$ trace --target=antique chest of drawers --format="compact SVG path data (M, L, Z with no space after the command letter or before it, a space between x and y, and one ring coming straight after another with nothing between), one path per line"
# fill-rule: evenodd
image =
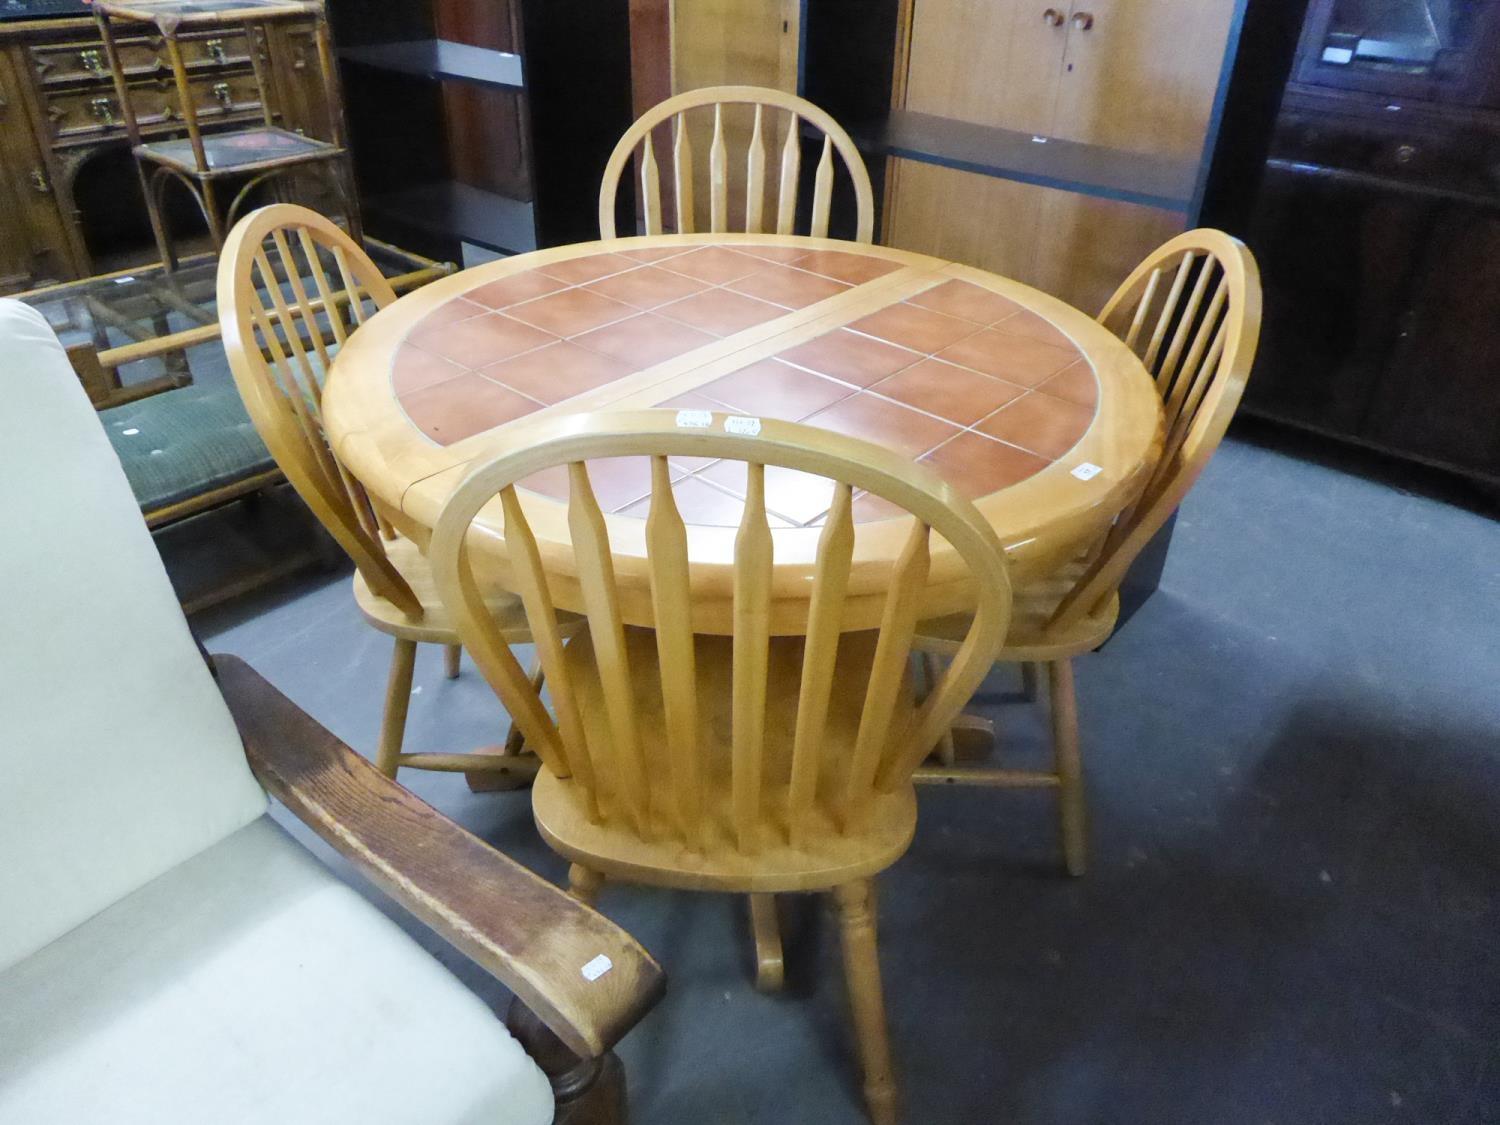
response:
M0 23L0 293L16 292L153 260L156 256L127 143L119 100L93 19L87 17ZM259 52L266 65L272 112L284 127L326 137L329 109L319 76L311 23L271 26L260 32L184 33L181 38L194 103L205 128L259 120L262 110L250 52ZM151 32L120 36L119 45L133 105L147 137L181 130L181 111L161 37Z

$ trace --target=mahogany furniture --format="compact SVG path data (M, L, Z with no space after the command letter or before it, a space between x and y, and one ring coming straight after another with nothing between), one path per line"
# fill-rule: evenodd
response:
M1081 876L1086 868L1085 804L1072 660L1101 646L1114 630L1120 611L1119 587L1131 565L1171 517L1214 453L1240 402L1256 352L1261 320L1261 289L1255 260L1243 244L1219 231L1194 230L1167 242L1135 269L1110 300L1098 319L1141 357L1164 403L1166 425L1164 445L1139 497L1119 515L1106 534L1053 575L1017 588L1013 621L999 660L1022 663L1034 684L1035 664L1047 665L1054 759L1052 770L1036 771L953 766L951 734L940 751L941 764L919 770L919 782L1057 789L1062 849L1068 873ZM922 623L918 644L928 652L957 653L968 628L963 616Z
M84 16L0 22L0 293L11 293L112 272L158 260L158 250L140 188L121 103L94 18ZM331 110L319 72L314 20L267 24L255 42L233 29L183 30L177 37L199 121L212 128L253 126L269 111L281 128L318 137L331 137ZM116 44L142 141L162 139L183 129L184 107L171 71L164 38L152 27L137 25L119 29ZM203 220L184 193L168 198L169 219L180 238ZM254 78L257 65L270 77L263 98ZM307 203L332 210L333 201L309 194Z
M982 271L900 251L821 239L724 234L659 236L566 247L479 266L407 295L351 336L334 359L323 398L323 422L338 458L402 534L424 549L439 513L470 464L527 442L525 419L600 409L657 406L737 410L758 416L800 421L876 441L936 469L977 506L1005 544L1018 582L1048 576L1097 539L1142 486L1160 441L1162 403L1138 357L1093 319L1055 299ZM731 467L679 459L674 490L689 531L691 575L700 631L730 631L731 548L746 488ZM796 474L772 473L767 484L777 561L772 588L772 623L805 618L811 564L833 486ZM607 512L626 621L652 620L643 549L647 466L626 460L600 468L600 500ZM874 497L855 497L856 567L848 627L876 623L884 575L906 541L905 523ZM564 481L543 473L525 484L528 517L558 582L574 580ZM923 614L940 615L968 597L951 552L936 548ZM476 550L504 571L499 527Z
M660 997L664 978L649 956L619 928L454 825L370 766L234 657L216 657L217 684L192 637L113 453L56 340L35 311L6 300L0 310L8 398L25 416L0 451L7 479L26 483L0 493L0 519L29 533L7 539L0 576L12 598L0 705L0 978L0 1119L18 1122L128 1121L161 1123L361 1120L375 1125L486 1120L512 1125L616 1125L624 1119L621 1072L609 1049ZM361 873L515 994L508 1033L488 1007L373 904L342 883L267 815L267 790ZM110 582L98 581L99 559L109 559Z
M1257 167L1237 176L1249 198L1213 222L1243 235L1260 260L1266 276L1266 318L1261 369L1245 400L1246 413L1462 474L1500 495L1500 346L1492 327L1500 316L1500 11L1497 5L1471 2L1317 0L1309 6L1290 74L1274 85L1275 129Z
M708 231L758 233L769 226L768 205L774 198L776 234L794 234L801 184L800 168L805 127L822 134L807 232L816 237L828 236L835 177L833 153L836 148L856 199L856 242L872 241L874 213L872 188L862 159L847 134L828 114L806 100L773 89L745 86L715 86L682 93L652 108L635 122L618 143L605 170L599 198L599 236L615 238L618 184L629 162L638 164L645 235L663 234L662 184L656 156L656 136L670 122L674 227L678 234L697 231L696 182L707 173ZM706 165L694 162L689 111L711 107L713 129ZM736 111L725 112L725 106L746 106L749 112L739 111L741 132L749 124L743 158L726 141L726 117L733 133ZM767 146L781 157L774 178L767 183Z
M164 190L175 180L189 192L202 215L214 248L222 249L225 233L253 192L274 178L303 173L319 174L342 199L342 215L357 243L360 238L359 212L347 166L342 113L328 27L322 4L298 0L222 0L213 4L195 0L94 0L94 9L133 152L161 262L170 271L177 267L177 253L163 213ZM254 46L250 52L256 97L262 108L262 121L257 125L205 132L192 96L192 83L179 35L189 31L236 32L253 45L264 39L267 24L311 20L331 128L329 139L322 140L279 126L266 101L269 77ZM163 41L187 137L143 141L122 54L115 44L114 23L154 25ZM224 206L219 197L221 185L235 193Z
M912 773L982 680L1006 636L1011 592L1003 550L987 519L934 471L893 450L810 426L710 412L609 410L524 424L526 443L475 465L436 522L430 551L436 584L464 642L543 760L532 800L543 839L571 862L574 894L591 902L602 878L687 889L755 895L772 927L776 893L832 891L837 907L868 1111L876 1125L895 1125L897 1110L875 937L872 878L906 852L916 827ZM710 460L746 478L746 496L732 550L731 630L702 633L690 579L688 529L674 497L672 460ZM805 616L772 618L774 555L767 477L779 470L830 483L832 503L818 538ZM645 534L652 618L627 626L606 521L589 470L627 457L645 457L650 465ZM938 539L954 557L975 607L961 648L924 703L914 700L908 675L919 606ZM557 721L544 710L509 648L505 622L495 620L475 574L473 542L490 536L494 517L475 522L483 508L502 511L511 582L521 595L550 685ZM857 593L855 490L901 514L904 545L882 582L877 629L845 632ZM577 583L555 584L516 487L549 470L566 475ZM560 607L587 614L588 630L565 647L555 614Z
M474 788L502 788L530 779L535 760L518 756L519 742L508 737L503 754L403 753L402 746L418 642L445 645L449 678L459 675L459 638L434 593L425 557L414 543L397 535L328 448L320 411L322 384L331 355L367 317L366 300L376 311L397 299L390 285L352 239L328 219L294 205L275 205L251 213L232 230L218 268L218 300L225 350L246 410L277 465L317 518L355 563L354 596L366 621L395 640L375 765L391 778L401 766L465 772ZM531 638L517 599L496 592L489 607L504 622L514 644Z

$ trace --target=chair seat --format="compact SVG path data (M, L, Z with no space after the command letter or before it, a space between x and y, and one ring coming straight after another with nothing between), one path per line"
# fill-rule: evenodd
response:
M550 1083L484 1003L373 906L341 883L264 816L128 896L0 975L0 1120L35 1125L165 1125L299 1123L547 1125L554 1117Z
M149 513L277 468L275 462L253 426L234 387L226 383L184 386L99 412L99 417L122 464L142 512Z
M1059 603L1077 584L1090 564L1081 556L1050 576L1015 589L1012 619L999 660L1032 662L1065 659L1091 651L1106 641L1113 631L1119 612L1118 594L1112 594L1101 607L1065 627L1057 628L1048 624ZM959 614L922 622L919 627L918 648L952 655L962 642L971 622L968 615Z
M387 557L422 603L424 612L420 621L412 621L397 606L372 591L362 574L356 571L353 581L355 599L364 617L374 628L390 635L423 643L458 644L460 639L437 592L427 558L413 541L404 537L382 541ZM495 591L486 598L486 603L503 634L514 643L529 640L530 634L520 598L502 591Z
M533 791L534 815L544 839L560 854L607 876L652 885L735 892L772 892L825 889L881 871L906 852L917 821L914 790L910 784L878 797L860 827L842 833L827 809L828 799L840 789L834 770L851 760L876 640L872 632L845 634L839 647L822 760L831 763L818 780L819 804L799 846L788 843L785 797L791 764L804 640L799 637L773 637L768 665L763 793L782 793L780 805L763 800L757 852L745 855L733 842L729 809L732 714L732 640L727 637L698 637L695 657L698 682L700 763L706 763L705 802L712 819L702 851L688 847L677 832L655 635L647 629L625 630L636 720L650 787L654 839L645 841L615 814L619 806L606 799L604 823L590 823L581 785L541 770ZM596 774L603 777L606 792L622 767L605 768L615 750L590 635L583 633L567 645L567 661ZM914 705L909 676L900 688L891 727L899 727Z

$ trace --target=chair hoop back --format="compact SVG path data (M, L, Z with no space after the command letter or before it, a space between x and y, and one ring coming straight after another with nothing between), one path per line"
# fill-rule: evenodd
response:
M837 151L853 184L857 210L856 241L869 244L873 238L873 190L863 160L849 135L828 113L804 99L777 89L747 86L715 86L675 95L649 110L628 129L612 153L603 176L598 206L601 238L616 238L615 205L620 177L639 146L642 200L647 235L663 234L660 178L652 133L663 121L674 120L672 159L677 233L695 233L693 158L687 111L713 106L713 137L709 156L710 234L729 231L728 200L729 170L724 111L726 105L753 105L753 125L744 160L746 172L745 233L763 233L768 145L774 145L778 110L788 114L776 190L777 211L774 234L794 234L800 181L801 125L804 121L823 132L823 144L815 175L809 233L815 237L827 237L834 180L833 150Z
M649 409L568 416L532 422L525 447L476 466L458 487L437 521L429 553L439 593L467 648L554 777L571 777L585 792L591 819L623 824L649 839L660 824L691 847L711 837L747 854L772 833L796 840L830 823L855 832L877 796L903 786L981 682L1004 640L1010 617L1010 584L1002 545L974 506L928 469L872 444L805 426L762 418L758 435L726 433L721 414L707 427L680 427L674 411ZM585 465L595 459L643 455L651 460L651 491L645 537L659 678L664 747L651 761L637 720L646 674L631 664L607 528ZM862 488L914 515L911 534L892 569L878 635L860 634L874 649L852 748L828 748L830 701L844 634L841 630L856 532L850 507ZM669 456L736 460L747 467L747 496L733 551L733 636L728 640L694 633L686 528L673 496ZM608 721L608 737L585 739L579 690L564 654L546 572L516 482L561 464L569 472L568 529L603 702L589 710ZM799 637L771 637L770 612L774 548L765 503L765 468L791 468L833 480L833 501L818 544L805 630ZM897 709L929 569L929 541L937 533L968 567L977 607L968 634L940 682L919 706ZM468 555L476 536L488 536L501 515L510 579L522 599L557 714L555 722L541 705L484 604ZM798 699L789 768L770 770L766 736L768 660L799 644L799 669L773 707ZM716 711L699 694L699 662L716 644L730 664L732 745L728 762L709 760L703 733ZM653 810L646 769L671 798ZM474 519L489 504L492 516L477 527Z
M1240 241L1218 230L1196 229L1169 240L1144 260L1111 297L1098 318L1138 355L1154 379L1166 410L1162 452L1134 504L1119 517L1090 567L1056 609L1051 624L1066 625L1086 615L1114 591L1137 556L1178 507L1218 447L1240 402L1254 359L1260 331L1262 299L1258 267L1249 249Z
M421 602L387 558L381 543L382 527L360 484L341 466L327 441L321 415L322 389L331 355L367 317L366 301L377 310L396 300L392 288L361 247L333 222L309 209L280 203L253 211L232 228L219 261L217 299L224 346L235 382L254 426L286 477L328 531L352 558L373 591L416 619L422 615Z

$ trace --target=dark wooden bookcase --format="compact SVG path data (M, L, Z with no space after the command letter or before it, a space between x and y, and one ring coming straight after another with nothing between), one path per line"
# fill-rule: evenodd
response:
M460 258L463 243L506 254L597 238L596 194L608 153L631 122L628 0L349 0L328 0L340 61L355 169L367 228L377 236L437 257ZM634 209L630 193L621 193L622 216Z

